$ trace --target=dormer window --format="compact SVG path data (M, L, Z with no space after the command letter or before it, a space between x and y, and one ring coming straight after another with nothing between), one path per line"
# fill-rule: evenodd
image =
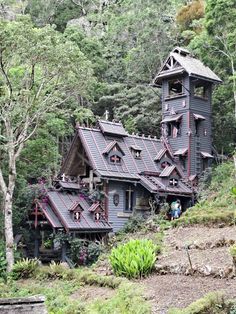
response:
M177 187L179 183L178 179L174 178L170 178L169 183L169 185L173 187Z
M121 164L121 157L115 154L112 154L109 158L110 163L115 164Z
M73 212L73 217L75 221L80 221L81 217L81 212L77 211L75 212Z
M163 168L163 169L171 165L168 161L163 161L161 164L161 168Z
M184 94L183 93L183 85L182 80L178 79L173 79L175 80L170 80L168 83L168 88L169 86L168 91L169 92L168 95L170 97L174 97L180 95Z
M142 149L138 146L134 145L130 147L131 151L132 154L135 159L141 159L141 153Z

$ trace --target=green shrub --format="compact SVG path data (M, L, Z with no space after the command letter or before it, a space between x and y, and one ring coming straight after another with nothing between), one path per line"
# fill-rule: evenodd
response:
M101 244L97 242L90 241L81 239L74 239L69 241L70 245L70 256L73 262L77 265L90 265L95 262L96 262L98 258L102 251Z
M129 219L125 224L123 228L122 228L120 232L123 233L129 233L137 231L143 228L146 220L145 220L142 215L138 214L136 214L129 218Z
M151 312L150 306L144 299L141 295L140 291L131 284L126 284L121 285L118 290L118 292L115 296L108 300L104 301L97 301L86 309L86 314L128 314L132 313L139 314L150 314Z
M236 244L235 244L231 246L230 249L230 253L232 257L236 259Z
M120 276L124 276L130 278L139 278L146 275L151 272L155 263L156 259L156 248L151 240L131 240L127 243L112 249L109 259L112 267L116 275Z
M11 274L13 279L25 278L29 278L34 276L37 269L38 269L39 265L39 261L36 259L30 259L26 258L16 262L13 267L13 269Z
M219 314L228 313L229 309L229 305L225 300L224 295L218 292L213 292L215 293L210 293L205 296L202 298L194 302L184 309L180 309L174 308L169 310L167 314Z

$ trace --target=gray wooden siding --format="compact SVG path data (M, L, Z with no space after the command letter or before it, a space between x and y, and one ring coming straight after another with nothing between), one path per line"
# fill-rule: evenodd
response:
M120 230L125 224L128 220L130 218L125 215L131 212L124 211L125 207L125 191L131 186L135 193L134 194L134 208L135 206L136 192L137 188L134 184L130 183L123 183L116 181L109 181L109 186L108 191L109 189L108 209L109 215L108 220L111 225L113 229L113 232L116 232ZM115 206L113 202L113 195L118 193L119 197L119 205ZM123 213L124 215L125 216L121 217Z

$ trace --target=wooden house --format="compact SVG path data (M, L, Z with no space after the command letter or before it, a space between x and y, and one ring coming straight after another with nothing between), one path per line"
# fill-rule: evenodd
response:
M103 234L119 231L134 213L149 214L154 204L158 207L160 203L179 199L184 210L192 204L196 179L210 164L213 157L212 153L211 126L211 101L213 84L222 82L217 75L195 58L187 50L177 47L171 52L154 80L154 84L162 87L162 112L163 116L161 124L162 135L159 140L152 136L129 135L121 123L99 120L94 128L78 126L71 146L62 166L58 179L55 183L55 189L48 192L45 199L37 202L34 212L39 211L54 231L63 230L75 235L94 234Z

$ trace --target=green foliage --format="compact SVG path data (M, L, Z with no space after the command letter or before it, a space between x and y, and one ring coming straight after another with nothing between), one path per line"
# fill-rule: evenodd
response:
M229 248L231 249L229 250L232 257L236 260L236 244L235 244Z
M150 305L146 303L141 295L140 291L131 284L122 284L119 288L117 294L112 298L106 301L97 301L88 308L87 313L90 314L128 314L132 313L141 314L147 314L151 313Z
M29 278L34 276L36 271L38 270L39 265L39 261L36 259L30 259L26 258L16 262L13 267L12 273L11 274L13 279L25 278Z
M137 231L143 228L146 220L145 220L143 216L139 214L136 214L129 218L129 220L125 223L124 227L120 230L120 233L132 233Z
M230 225L234 223L236 219L235 212L235 198L231 191L235 184L235 172L234 167L232 162L228 162L220 165L215 168L209 178L205 183L198 203L183 214L179 219L172 222L174 226L182 224L186 225L191 224L204 224L225 223Z
M204 297L194 302L184 309L176 309L176 308L168 310L168 314L210 314L208 313L215 314L227 314L229 310L229 306L226 301L224 295L218 292L213 292L215 293L210 293L208 294Z
M71 239L69 240L70 246L70 256L73 262L77 265L86 265L91 264L97 261L98 258L102 251L102 248L100 243L98 242L90 241L79 239Z
M139 278L145 276L151 272L154 266L156 259L155 251L156 251L155 246L151 240L130 240L128 243L119 245L117 248L113 248L109 257L110 262L112 267L114 271L117 276L124 276L130 278Z
M2 241L0 241L0 278L6 279L6 268L7 264L5 254L5 243Z

